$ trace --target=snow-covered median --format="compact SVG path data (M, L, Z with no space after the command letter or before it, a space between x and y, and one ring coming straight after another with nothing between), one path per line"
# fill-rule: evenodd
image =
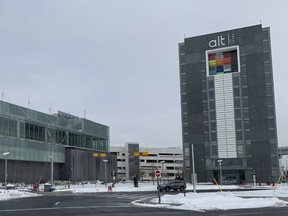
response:
M237 197L234 193L226 192L215 192L213 193L187 193L185 198L183 194L171 195L165 195L161 197L161 204L158 204L158 198L153 198L150 202L154 204L148 206L172 208L175 209L189 210L200 211L219 210L238 209L251 208L274 207L279 207L288 205L288 203L275 197L267 198L247 198ZM143 204L135 202L133 204L139 205L143 205ZM144 206L147 206L145 203Z
M19 198L32 197L40 196L40 195L33 193L23 191L13 190L3 190L5 189L1 190L0 188L0 201L7 200L15 199Z

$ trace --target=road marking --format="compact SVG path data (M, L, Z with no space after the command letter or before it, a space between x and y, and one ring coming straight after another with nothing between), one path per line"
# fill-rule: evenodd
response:
M124 206L80 206L76 207L78 206L68 207L58 207L44 208L22 209L12 209L4 210L0 210L0 214L2 212L13 212L30 211L35 211L48 210L52 210L69 209L78 209L95 208L124 208L131 207L130 204L128 204Z

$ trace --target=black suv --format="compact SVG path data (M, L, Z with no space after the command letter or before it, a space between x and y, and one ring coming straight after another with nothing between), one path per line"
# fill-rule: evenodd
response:
M172 188L175 192L176 191L179 189L181 191L183 191L186 187L185 182L182 180L173 180L175 181L171 181L165 182L159 185L160 192L161 191L166 190L164 191L169 192Z

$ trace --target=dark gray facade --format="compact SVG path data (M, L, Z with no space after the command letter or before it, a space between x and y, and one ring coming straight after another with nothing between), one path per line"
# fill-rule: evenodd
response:
M137 156L135 156L135 153L139 153L139 143L125 143L125 146L129 153L127 163L128 161L128 167L129 173L126 173L129 175L125 178L128 179L132 180L136 177L139 181L140 177L140 162L139 155Z
M277 179L279 172L278 156L277 151L278 147L274 95L272 63L270 39L270 28L264 28L260 25L247 27L189 38L185 38L184 42L179 44L180 79L181 95L183 153L186 179L192 179L192 157L191 146L194 146L195 165L198 181L210 181L220 178L220 165L223 183L239 183L245 181L251 182L253 173L256 174L256 180L262 182L272 178Z
M65 163L62 168L61 179L70 179L71 181L92 180L99 180L104 181L105 177L105 165L103 161L104 159L108 161L106 165L106 172L108 182L112 182L112 177L111 173L114 171L117 171L117 158L115 154L107 153L105 158L103 157L94 157L92 156L95 151L87 149L79 149L72 147L66 147L65 152Z

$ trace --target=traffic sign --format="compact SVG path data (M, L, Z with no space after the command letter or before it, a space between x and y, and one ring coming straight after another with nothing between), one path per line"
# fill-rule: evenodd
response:
M155 173L155 177L157 177L157 178L161 177L161 174L160 170L156 170Z

